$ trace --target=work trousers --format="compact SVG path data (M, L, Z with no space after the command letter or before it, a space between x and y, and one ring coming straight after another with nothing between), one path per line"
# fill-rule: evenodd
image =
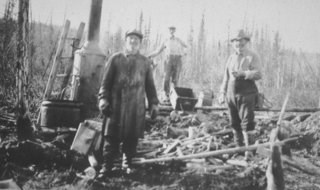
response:
M169 96L170 90L170 82L172 82L175 88L178 84L182 65L181 55L169 55L168 59L165 62L165 71L164 86L164 90L167 96Z
M231 126L234 130L234 137L236 142L239 146L243 146L243 135L242 131L246 131L246 132L254 130L255 125L254 118L254 110L256 102L256 99L258 92L257 88L253 81L243 80L239 80L230 83L228 88L227 101L230 117L231 122Z
M104 160L104 164L106 164L110 167L112 166L115 159L120 153L120 147L121 141L116 137L110 136L106 136L105 139L103 156ZM131 162L131 160L134 156L136 154L136 150L138 142L138 139L136 138L127 138L122 141L122 145L121 150L122 148L122 153L124 153L126 158L127 158L128 162Z
M227 99L230 116L231 124L231 126L234 130L234 137L236 142L238 146L243 146L243 135L242 131L246 131L246 132L254 130L255 125L254 118L254 110L256 98L256 94L248 94L244 95L239 95L229 96Z

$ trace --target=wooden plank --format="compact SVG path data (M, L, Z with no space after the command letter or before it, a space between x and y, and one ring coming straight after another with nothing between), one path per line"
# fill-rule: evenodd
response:
M54 81L56 77L58 65L59 60L64 48L66 40L70 27L70 21L66 19L63 30L61 34L57 49L56 54L55 54L52 67L49 77L44 94L44 100L45 100L49 99L53 88Z

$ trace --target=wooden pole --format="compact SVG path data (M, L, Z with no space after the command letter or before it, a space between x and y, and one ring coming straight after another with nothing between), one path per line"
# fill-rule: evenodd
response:
M267 190L284 190L285 186L284 179L284 174L283 170L282 163L280 148L279 146L275 145L276 140L279 140L279 138L281 126L282 119L284 115L286 109L287 103L289 99L290 94L289 92L286 96L283 104L281 110L277 124L277 127L271 131L270 138L270 147L271 153L268 162L267 171L266 169L267 186Z
M284 115L286 109L287 103L289 99L290 95L290 93L288 93L285 98L283 105L280 112L279 118L277 123L277 127L280 127L282 119Z
M59 60L64 48L67 36L69 31L70 25L70 21L68 20L66 20L64 26L58 45L56 53L54 58L52 67L47 84L44 95L44 100L45 100L49 99L53 88L54 81L56 77L58 65Z
M204 152L196 154L186 155L178 157L167 157L151 159L146 159L136 160L132 163L137 164L143 164L159 162L165 162L181 160L186 160L196 158L203 158L208 157L217 156L225 154L233 154L241 152L257 150L256 149L261 146L263 147L270 146L271 143L269 142L267 143L255 145L252 145L244 147L240 147L227 149L212 151L208 152ZM299 137L294 137L282 141L276 142L273 144L280 146L281 146L288 142L295 141L299 139Z
M286 112L315 112L320 111L320 107L318 108L296 108L286 109ZM195 107L195 110L213 111L226 111L229 109L225 107L216 107L208 106L204 106L202 107ZM259 109L255 109L255 111L259 111L264 112L262 111L271 112L281 112L281 109L263 108L257 108ZM161 109L163 107L160 107L160 111ZM168 108L163 108L166 109L170 109Z

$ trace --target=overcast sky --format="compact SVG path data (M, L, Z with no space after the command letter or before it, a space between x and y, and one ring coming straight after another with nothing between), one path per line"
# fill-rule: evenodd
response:
M142 10L144 14L145 22L151 19L151 24L154 31L158 31L167 35L167 27L174 24L177 28L177 33L182 39L186 40L191 22L197 31L200 24L202 14L204 13L208 38L212 38L223 41L227 39L228 23L230 26L231 31L241 28L245 20L251 28L253 24L260 28L267 26L270 32L279 31L285 45L287 47L320 53L320 0L103 0L102 16L101 21L102 35L104 30L108 27L108 21L110 20L110 29L114 31L119 26L126 30L135 27L137 18ZM91 0L31 0L32 18L37 21L49 23L51 19L54 24L63 25L65 17L71 21L71 27L77 28L80 22L87 22L90 9ZM6 0L0 0L0 13L2 14Z

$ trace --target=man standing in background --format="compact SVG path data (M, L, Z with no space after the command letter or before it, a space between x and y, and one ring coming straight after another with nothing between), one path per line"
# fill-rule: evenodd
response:
M182 40L175 36L176 27L172 26L170 28L169 26L170 38L166 39L163 43L158 50L152 53L147 57L152 58L153 58L160 54L163 50L166 50L166 57L164 65L165 71L164 85L164 89L166 97L167 102L169 98L170 88L170 82L172 82L175 88L179 83L179 80L180 74L182 67L182 56L185 55L185 48L187 48L187 46Z
M231 126L234 131L234 139L237 146L249 145L249 136L248 138L249 131L253 131L255 127L254 116L254 111L258 90L255 81L261 79L260 64L260 60L257 54L248 49L248 42L250 41L250 37L242 30L238 30L231 40L233 48L235 51L228 59L220 91L219 102L221 104L227 101L231 122ZM250 152L246 152L246 158L247 160Z

